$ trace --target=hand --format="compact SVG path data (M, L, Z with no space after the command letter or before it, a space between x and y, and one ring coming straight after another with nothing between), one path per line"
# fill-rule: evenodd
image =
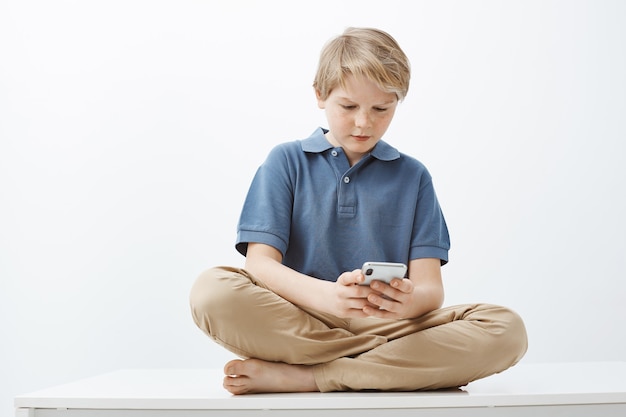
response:
M368 303L363 306L363 312L368 316L387 319L400 319L413 317L415 302L415 287L413 281L406 279L394 278L389 284L379 281L372 281L370 286L373 291L367 296Z
M366 312L364 308L375 309L379 309L377 305L371 303L367 298L375 292L369 286L360 285L365 279L360 269L356 269L350 272L344 272L330 287L330 291L328 295L328 300L330 300L328 312L338 317L345 318L363 318L371 315Z

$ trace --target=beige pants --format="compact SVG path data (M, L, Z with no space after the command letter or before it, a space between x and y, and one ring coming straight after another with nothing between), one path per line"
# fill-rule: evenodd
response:
M219 344L241 357L313 366L316 383L321 392L371 389L405 391L432 389L462 386L472 381L505 370L519 361L527 350L527 338L524 324L518 315L503 307L484 304L454 306L436 310L416 319L400 320L385 320L372 318L354 319L343 319L323 313L303 309L287 301L266 288L261 282L242 269L217 267L200 274L191 291L190 300L193 317L198 327Z

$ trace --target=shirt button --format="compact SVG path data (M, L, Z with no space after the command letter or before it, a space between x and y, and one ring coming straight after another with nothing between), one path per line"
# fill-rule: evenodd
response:
M348 184L350 182L350 178L347 176L343 178L344 183Z
M339 153L335 150L332 150L331 153L332 156L336 157L338 154Z

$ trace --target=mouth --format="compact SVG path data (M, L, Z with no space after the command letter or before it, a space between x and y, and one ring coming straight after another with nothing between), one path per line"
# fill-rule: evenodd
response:
M360 142L364 142L370 139L370 136L352 135L352 136L356 141Z

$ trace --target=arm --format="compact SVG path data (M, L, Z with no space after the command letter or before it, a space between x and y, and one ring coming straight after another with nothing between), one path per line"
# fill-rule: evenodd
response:
M371 284L372 289L392 299L384 299L381 295L373 293L368 296L369 302L377 307L365 306L363 311L370 316L390 319L415 318L441 307L444 299L444 292L441 274L441 260L433 258L413 259L409 264L409 279L393 279L390 285L377 281Z
M371 287L356 285L365 279L359 270L344 273L334 282L322 280L302 274L289 268L281 263L282 255L278 250L271 246L259 243L249 243L246 256L245 269L259 279L272 291L296 305L335 315L339 317L348 318L366 317L368 314L364 312L364 307L377 308L368 302L367 297L373 293Z

